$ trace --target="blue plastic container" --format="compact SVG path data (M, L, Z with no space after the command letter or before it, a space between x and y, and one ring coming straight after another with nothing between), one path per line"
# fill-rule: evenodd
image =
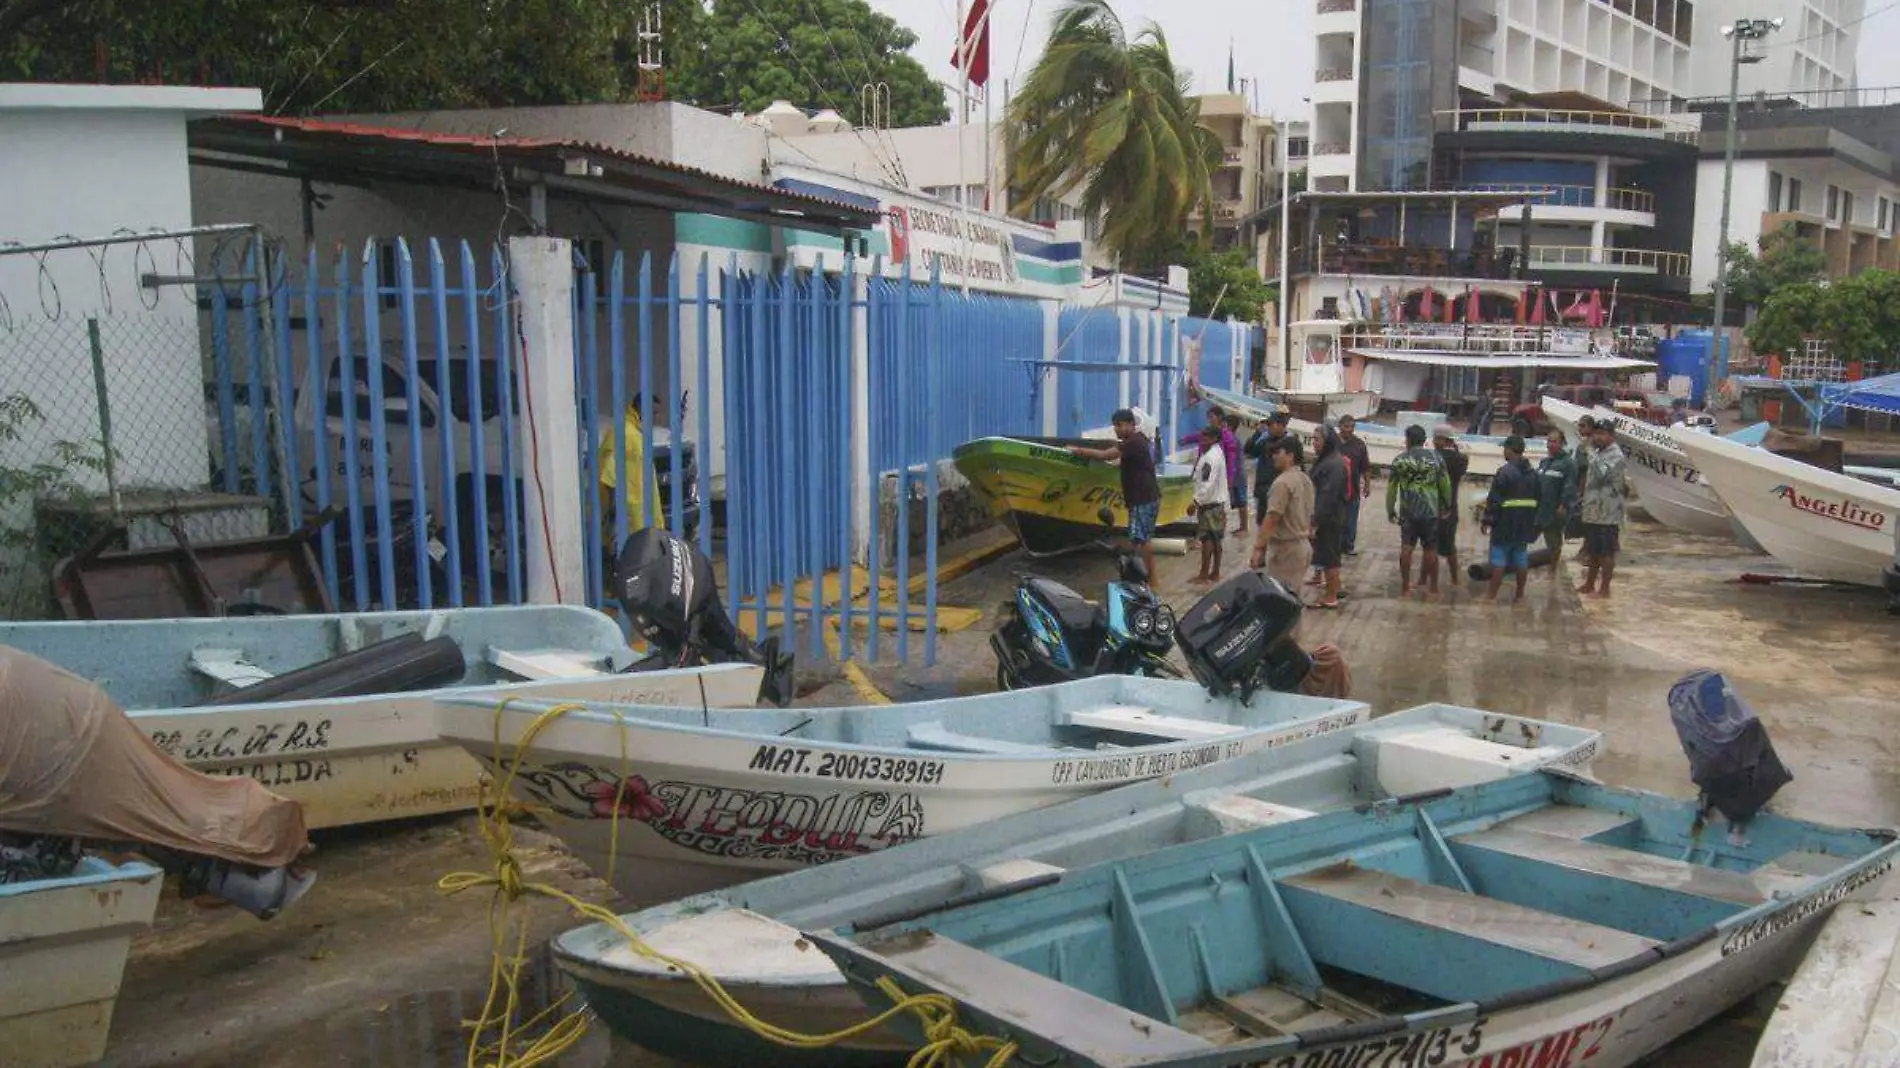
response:
M1692 383L1690 397L1692 405L1699 407L1703 404L1707 380L1710 339L1710 332L1706 330L1684 330L1676 338L1659 340L1656 348L1658 389L1667 389L1668 379L1676 375L1687 375Z

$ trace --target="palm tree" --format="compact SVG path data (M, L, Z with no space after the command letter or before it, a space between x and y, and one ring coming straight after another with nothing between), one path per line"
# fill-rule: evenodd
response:
M1199 102L1190 95L1188 74L1174 65L1163 31L1152 23L1131 40L1107 0L1071 0L1056 14L1043 55L1009 106L1005 125L1014 212L1022 216L1041 198L1064 195L1082 186L1085 216L1105 219L1100 242L1133 268L1154 267L1177 246L1192 213L1199 208L1204 224L1212 209L1211 175L1222 154L1218 139L1199 124Z

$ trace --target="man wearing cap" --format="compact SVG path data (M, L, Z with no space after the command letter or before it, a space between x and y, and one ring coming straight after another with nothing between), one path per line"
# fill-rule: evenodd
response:
M1437 595L1437 561L1438 527L1451 491L1447 475L1437 453L1425 447L1426 433L1423 427L1415 424L1405 428L1406 449L1390 465L1386 503L1387 519L1401 529L1400 565L1402 584L1401 597L1412 593L1412 555L1415 547L1423 547L1423 563L1419 586L1430 598Z
M1139 430L1137 416L1132 410L1123 408L1113 412L1110 422L1118 443L1101 449L1074 445L1068 446L1068 451L1077 457L1113 463L1119 466L1122 494L1128 513L1127 539L1140 555L1150 582L1157 582L1152 542L1160 497L1156 475L1154 452L1149 438Z
M1434 448L1445 470L1450 489L1445 511L1441 516L1438 526L1437 557L1446 564L1449 574L1449 583L1454 586L1459 584L1458 552L1456 538L1460 518L1458 510L1458 493L1469 466L1469 458L1458 448L1456 433L1449 424L1438 424L1432 432Z
M1297 451L1297 436L1285 435L1268 444L1266 460L1276 468L1276 475L1262 504L1259 532L1252 551L1250 567L1262 570L1296 591L1313 557L1313 527L1315 492L1311 479L1293 462Z
M1542 479L1524 457L1525 441L1513 433L1503 444L1504 462L1494 476L1480 527L1490 535L1489 561L1491 568L1488 591L1491 600L1496 601L1506 569L1516 578L1513 603L1522 602L1526 585L1528 565L1528 544L1535 533Z
M1298 435L1288 432L1288 414L1282 410L1277 410L1268 417L1266 422L1257 428L1244 447L1245 454L1256 461L1254 488L1256 520L1263 523L1267 510L1269 492L1277 476L1273 453L1274 449L1283 445L1289 450L1295 469L1304 469L1304 449Z

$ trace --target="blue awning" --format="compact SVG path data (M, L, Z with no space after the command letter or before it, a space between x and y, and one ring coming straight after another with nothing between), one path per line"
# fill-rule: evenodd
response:
M1823 387L1823 394L1828 404L1890 414L1900 414L1900 372L1855 382L1829 384Z

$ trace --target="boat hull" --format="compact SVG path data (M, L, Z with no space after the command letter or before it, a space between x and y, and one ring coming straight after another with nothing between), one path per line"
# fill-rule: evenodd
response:
M97 1063L106 1054L111 1022L132 937L151 926L162 887L163 873L148 865L136 863L115 867L95 858L86 858L72 877L0 886L0 1051L0 1059L11 1068L62 1068Z
M1467 477L1492 478L1503 464L1502 437L1459 434L1456 440L1469 461ZM1385 427L1360 422L1357 428L1358 436L1366 443L1370 463L1376 467L1388 467L1406 447L1402 433ZM1263 420L1272 412L1272 403L1226 391L1204 387L1205 391L1219 403L1253 421ZM1295 416L1288 421L1289 430L1304 437L1319 429L1316 422Z
M1615 439L1628 456L1627 475L1644 510L1665 526L1691 533L1719 537L1733 534L1728 511L1696 466L1665 430L1600 407L1593 410L1548 397L1543 399L1543 411L1571 442L1577 441L1577 419L1584 414L1612 423Z
M213 775L250 776L275 793L302 804L307 827L320 828L465 810L478 802L482 768L458 746L439 737L435 722L435 699L452 695L724 707L755 705L763 672L749 664L672 671L592 675L353 697L221 705L136 707L140 698L194 698L184 677L193 654L217 648L239 651L266 670L289 670L335 655L334 632L341 619L376 640L434 628L457 639L470 662L480 661L492 645L515 650L553 647L632 660L617 625L598 613L578 608L556 607L358 614L345 616L25 624L0 625L0 644L12 645L100 683L160 749L195 770ZM159 675L180 680L162 694L141 688Z
M1093 546L1127 528L1128 517L1116 467L1075 457L1050 439L982 438L959 445L952 455L956 470L968 480L993 517L1009 528L1030 555L1045 556ZM1177 533L1190 522L1186 512L1192 496L1191 481L1184 475L1162 474L1158 479L1161 496L1156 529ZM1105 529L1098 514L1103 507L1111 511L1112 525ZM1087 442L1095 448L1102 442Z
M1782 563L1803 575L1861 585L1880 587L1882 571L1895 560L1895 529L1900 526L1900 492L1821 469L1763 450L1688 431L1672 430L1671 434L1737 520L1762 547Z

